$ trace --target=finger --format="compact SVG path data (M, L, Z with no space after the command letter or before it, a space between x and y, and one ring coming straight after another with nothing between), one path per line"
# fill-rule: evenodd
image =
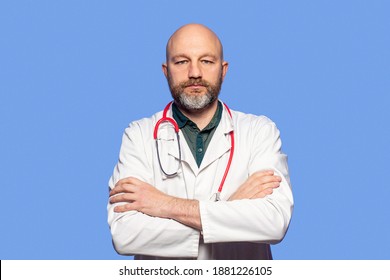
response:
M257 179L258 182L262 184L265 184L271 182L281 182L282 177L275 175L267 175L269 176L264 176L260 178Z
M249 183L255 185L264 184L272 182L281 182L282 180L283 179L279 176L275 175L263 175L265 176L257 177L253 177L249 179Z
M142 181L134 177L128 177L124 178L118 181L115 185L115 187L119 185L126 184L138 185L143 182Z
M257 193L251 197L251 199L258 198L263 198L267 196L272 194L274 189L272 188L268 188L263 190L262 191Z
M109 200L111 204L115 203L124 202L133 202L135 199L135 195L132 193L122 193L124 194L120 194L110 197L110 199Z
M119 213L121 213L129 211L136 210L134 207L135 206L131 203L127 203L119 206L114 207L114 212Z
M252 197L257 195L257 194L262 192L266 190L268 192L274 189L274 188L278 188L280 185L280 183L278 182L270 182L268 183L254 186L249 189L248 189L246 194L248 197Z
M249 178L249 179L256 180L260 179L264 177L273 176L275 175L276 176L275 172L272 170L264 170L262 171L258 171L252 174Z
M128 190L129 185L128 184L124 184L118 185L118 184L110 191L109 195L110 197L117 194L121 193L126 192L127 188Z
M109 196L112 196L121 193L126 193L135 192L137 188L135 185L129 184L125 183L127 184L123 184L117 185L110 191Z
M262 191L266 189L270 189L268 188L272 189L277 188L281 185L280 184L279 182L272 182L264 184L257 188L258 191Z

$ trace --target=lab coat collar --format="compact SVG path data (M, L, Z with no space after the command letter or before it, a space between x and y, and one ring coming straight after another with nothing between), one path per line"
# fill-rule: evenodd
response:
M229 151L231 150L231 145L230 132L234 130L233 120L225 106L222 102L223 106L223 110L221 120L214 134L206 151L205 155L199 168L199 172Z

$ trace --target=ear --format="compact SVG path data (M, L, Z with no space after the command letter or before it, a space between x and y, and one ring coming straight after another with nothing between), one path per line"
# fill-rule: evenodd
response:
M163 63L162 66L162 70L166 78L168 78L168 67L166 63Z
M224 79L226 74L228 70L228 63L227 61L223 61L222 64L222 79Z

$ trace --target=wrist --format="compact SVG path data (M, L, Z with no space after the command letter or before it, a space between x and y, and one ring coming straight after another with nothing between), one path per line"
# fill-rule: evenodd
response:
M177 202L176 203L177 198L175 197L168 196L167 195L166 200L160 207L160 217L163 218L173 219Z
M201 225L199 209L199 200L193 200L178 198L174 197L169 204L169 208L165 210L168 218L172 219L189 226L197 229L201 229Z

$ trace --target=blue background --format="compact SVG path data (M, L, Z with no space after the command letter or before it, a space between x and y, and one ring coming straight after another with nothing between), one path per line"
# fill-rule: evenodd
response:
M31 1L1 0L0 5L0 165L1 182L0 211L0 259L125 259L113 250L106 217L107 183L118 157L122 134L129 122L161 110L170 99L170 94L160 66L165 59L165 45L169 36L181 25L192 22L202 23L213 29L221 38L230 67L220 97L233 109L255 114L264 114L274 120L281 131L284 151L288 154L296 205L289 230L283 242L272 247L275 259L390 259L390 191L389 176L390 148L389 110L390 100L390 5L388 1L177 1L112 1L84 0Z

